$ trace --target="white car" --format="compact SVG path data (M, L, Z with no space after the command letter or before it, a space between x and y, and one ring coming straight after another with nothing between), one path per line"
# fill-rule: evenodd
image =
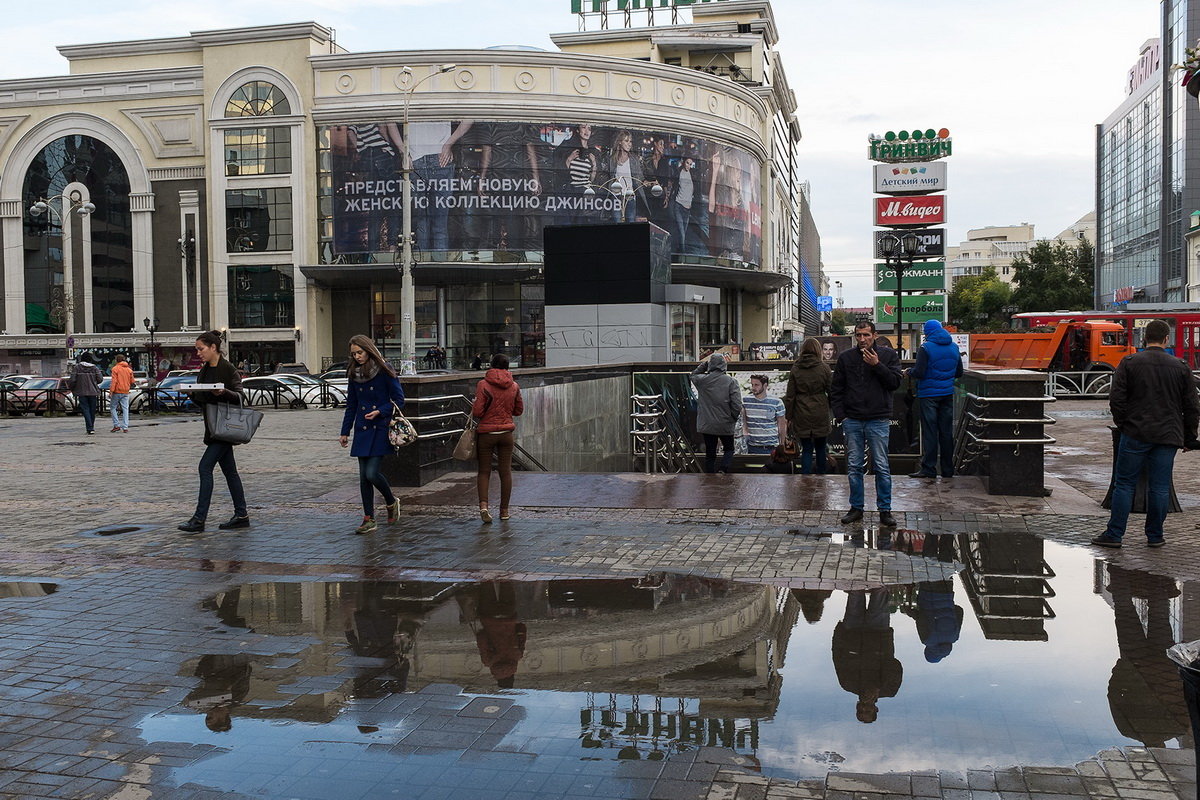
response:
M320 407L329 406L338 407L346 403L346 392L345 388L320 381L310 376L290 374L278 374L274 375L246 378L242 380L242 388L249 404L253 406L268 405L285 405L290 408L304 408L311 405Z

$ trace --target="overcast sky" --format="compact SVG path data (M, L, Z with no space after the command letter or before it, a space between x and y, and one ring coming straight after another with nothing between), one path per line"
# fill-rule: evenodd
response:
M1158 36L1158 0L922 0L915 2L872 0L773 0L785 66L800 106L801 152L830 279L843 281L846 306L870 305L872 184L865 139L870 132L949 127L956 151L949 162L949 237L954 244L971 228L1026 222L1036 224L1038 236L1054 236L1094 207L1094 128L1123 100L1125 76L1146 39ZM67 72L56 45L184 35L190 31L312 20L335 29L339 43L352 51L528 44L553 49L548 34L577 29L569 0L214 0L194 4L67 1L47 7L16 3L5 9L5 47L0 50L0 78L48 76Z

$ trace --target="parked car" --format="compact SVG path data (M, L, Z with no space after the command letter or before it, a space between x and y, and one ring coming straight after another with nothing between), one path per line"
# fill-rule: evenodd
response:
M331 405L335 407L343 405L346 400L346 387L331 384L306 375L284 374L278 374L269 376L250 377L242 380L242 387L250 405L262 405L285 404L291 408L304 408L310 405Z
M0 376L0 380L20 386L24 383L39 376L37 376L22 374L9 374L11 375Z
M292 363L281 363L276 365L274 375L291 374L309 376L311 374L306 364L296 362Z
M32 378L4 395L4 413L16 416L27 413L33 413L39 417L47 412L56 413L74 413L77 409L77 404L73 395L67 385L67 377L56 378Z
M148 411L197 411L199 407L192 399L189 393L173 388L183 384L195 383L195 376L181 375L162 379L154 389L145 388L130 396L130 412L141 413Z
M193 377L198 376L200 370L179 369L177 370L172 370L167 373L166 378L182 376L188 376Z
M317 376L317 380L345 390L348 384L347 370L343 368L341 369L331 369Z

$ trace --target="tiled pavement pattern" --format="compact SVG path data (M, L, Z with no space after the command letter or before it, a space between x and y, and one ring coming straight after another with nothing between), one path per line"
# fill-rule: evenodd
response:
M837 531L844 478L799 483L769 476L736 476L715 493L711 478L578 476L539 491L539 476L520 475L513 523L486 527L472 518L470 482L452 480L406 494L404 523L366 538L347 535L355 521L353 463L336 445L337 412L274 412L254 445L237 450L256 522L250 531L183 537L172 528L190 513L199 447L199 423L170 417L136 422L130 434L83 437L78 418L0 420L0 574L60 584L55 595L0 599L0 796L13 798L470 797L816 798L870 800L894 797L1035 799L1196 797L1191 751L1136 748L1105 751L1078 765L1030 765L959 773L831 774L824 780L794 782L768 778L739 765L731 752L706 747L661 761L620 764L615 774L594 774L587 761L530 763L508 776L485 748L446 749L450 739L414 734L435 728L484 745L503 728L503 721L466 715L471 700L452 687L429 687L394 701L414 705L413 747L428 747L457 762L477 763L479 785L429 785L437 771L397 776L365 788L343 774L298 774L288 787L249 778L238 789L221 792L167 782L170 769L209 762L219 751L207 745L144 743L137 727L147 716L179 704L197 680L180 667L204 652L248 652L286 664L290 655L278 637L229 631L194 613L200 601L232 583L290 576L382 579L434 572L447 577L636 575L653 568L814 588L937 579L946 565L892 553L848 550L822 535ZM1103 492L1108 466L1101 404L1060 404L1049 468L1065 480L1048 501L1002 502L989 498L970 477L932 487L898 478L897 506L903 525L932 533L1021 531L1082 546L1103 524L1094 502ZM1190 512L1169 519L1169 548L1148 551L1132 536L1125 550L1100 554L1121 566L1200 581L1200 541L1195 514ZM1184 454L1176 482L1186 509L1200 498L1200 471L1190 467ZM149 529L111 538L80 536L80 530L142 523ZM219 477L212 522L229 512ZM588 481L610 499L596 503ZM375 711L395 717L402 709L379 706Z

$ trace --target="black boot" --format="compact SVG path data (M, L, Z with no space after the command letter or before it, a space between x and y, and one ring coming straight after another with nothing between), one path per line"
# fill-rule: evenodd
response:
M226 530L242 528L248 528L250 525L250 521L248 516L237 516L236 514L228 521L217 526L222 530Z
M178 529L186 533L194 533L203 532L205 529L205 521L194 517L186 522L178 526Z

